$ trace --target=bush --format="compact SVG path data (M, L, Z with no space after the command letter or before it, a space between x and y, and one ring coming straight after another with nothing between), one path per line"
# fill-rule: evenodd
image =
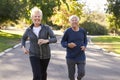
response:
M84 28L85 30L86 28L86 32L87 31L89 35L106 35L108 32L108 30L103 26L97 23L91 22L90 22L84 21L86 22L83 22L80 26Z

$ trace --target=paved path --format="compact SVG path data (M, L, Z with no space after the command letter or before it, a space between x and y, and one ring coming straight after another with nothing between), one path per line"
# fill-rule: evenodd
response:
M87 58L86 71L86 75L83 80L120 80L120 57L112 55L109 54L104 52L95 46L89 44L87 49L86 52ZM32 74L30 65L28 55L23 54L22 49L21 51L20 46L18 46L18 47L8 52L4 55L0 56L0 80L32 80ZM48 80L68 80L67 75L67 69L65 61L65 49L61 47L60 42L61 36L57 36L58 40L57 44L51 44L52 53L52 57L48 68Z

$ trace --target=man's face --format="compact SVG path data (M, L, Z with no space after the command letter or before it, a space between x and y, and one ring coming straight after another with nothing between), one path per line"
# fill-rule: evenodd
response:
M73 17L70 22L72 28L73 27L78 27L79 23L77 18L75 17Z
M39 12L35 12L32 17L32 20L35 25L40 25L41 23L41 16Z

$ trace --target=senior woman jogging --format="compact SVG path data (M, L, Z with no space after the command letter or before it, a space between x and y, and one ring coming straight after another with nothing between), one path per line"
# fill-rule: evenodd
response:
M49 44L52 43L58 42L57 41L56 37L53 32L49 27L49 26L41 24L42 16L42 11L37 7L35 7L31 9L31 17L33 24L31 24L31 26L27 28L24 34L23 35L21 43L22 43L22 48L25 54L29 54L29 57L32 69L33 75L33 80L47 80L47 69L51 56ZM25 48L25 43L28 38L29 38L30 42L30 47L28 51L26 47Z
M77 76L77 80L80 80L84 77L85 73L85 59L86 61L85 50L87 45L87 41L86 32L84 29L79 27L79 17L75 15L73 15L69 17L69 20L71 27L66 30L62 38L61 43L64 48L66 48L67 53L66 58L68 69L68 74L69 80L76 80L75 77L75 69L76 71L75 67L77 66L77 70L78 74Z

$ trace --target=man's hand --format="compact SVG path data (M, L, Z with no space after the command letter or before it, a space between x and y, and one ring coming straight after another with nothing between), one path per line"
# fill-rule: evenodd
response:
M81 50L84 51L85 51L86 47L85 46L81 46Z
M38 42L39 45L45 44L49 42L49 40L41 39L39 39Z
M68 47L71 48L73 48L78 45L74 44L76 43L70 42L72 43L68 43Z

